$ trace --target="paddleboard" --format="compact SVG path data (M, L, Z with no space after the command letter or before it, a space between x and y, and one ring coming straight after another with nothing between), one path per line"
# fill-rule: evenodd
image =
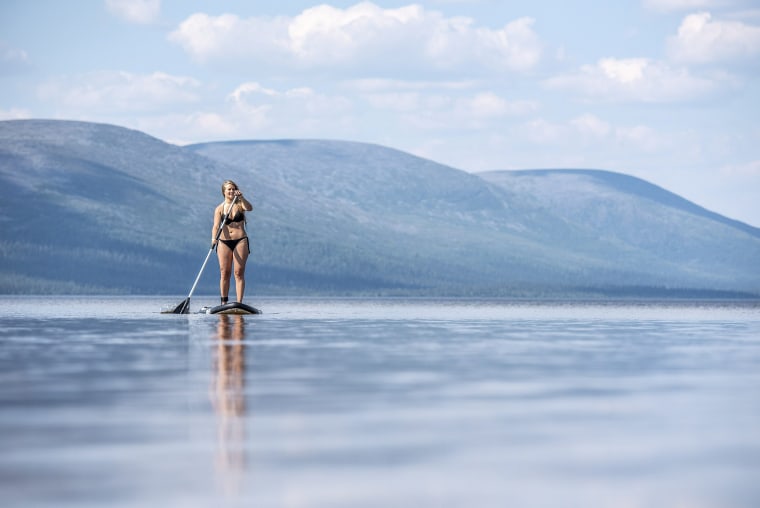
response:
M233 302L209 308L204 311L208 314L262 314L260 310L240 302Z

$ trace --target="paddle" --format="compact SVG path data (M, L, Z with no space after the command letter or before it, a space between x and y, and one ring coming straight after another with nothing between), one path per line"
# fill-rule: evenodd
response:
M171 311L165 313L184 314L189 313L190 300L208 261L212 252L213 252L217 245L224 226L234 205L237 200L237 196L235 196L217 231L214 242L209 250L198 274L186 299L184 300L176 307Z

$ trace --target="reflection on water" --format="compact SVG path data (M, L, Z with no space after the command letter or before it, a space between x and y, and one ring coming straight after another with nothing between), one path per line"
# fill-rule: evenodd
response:
M246 466L245 447L245 422L246 412L245 389L245 318L240 315L218 315L218 321L213 362L214 376L210 396L217 418L217 447L215 465L217 476L226 494L231 495L239 492Z
M229 507L382 508L399 506L589 508L754 508L760 505L760 310L758 304L551 304L543 302L273 299L261 302L262 316L159 315L164 299L0 298L0 502L3 507Z

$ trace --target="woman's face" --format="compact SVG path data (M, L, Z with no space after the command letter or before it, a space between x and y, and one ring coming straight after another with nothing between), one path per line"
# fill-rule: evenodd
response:
M234 197L237 190L237 188L233 185L229 184L225 186L224 192L225 198L232 200Z

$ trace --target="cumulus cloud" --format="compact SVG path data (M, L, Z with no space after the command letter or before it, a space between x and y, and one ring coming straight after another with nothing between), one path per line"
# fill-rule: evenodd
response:
M615 130L615 136L616 140L619 144L632 146L634 149L646 152L655 152L665 147L667 144L661 133L651 127L640 125L629 127L620 127Z
M40 85L39 94L42 99L54 101L63 109L107 112L124 111L152 111L163 107L185 103L192 103L198 100L197 90L200 86L199 82L191 78L171 75L159 72L145 75L134 74L126 72L102 71L69 77L65 77Z
M28 67L29 63L28 54L24 50L7 46L4 43L0 42L0 76L7 75L11 75L20 72Z
M594 143L601 141L611 142L621 146L627 146L640 152L654 152L665 147L667 143L665 135L651 127L643 125L613 125L591 113L585 113L573 119L568 123L565 134L572 143L583 141Z
M476 26L472 19L464 17L446 17L439 12L428 10L416 4L393 9L385 9L370 2L363 2L344 9L323 5L307 9L294 17L255 17L244 19L232 14L213 16L203 13L194 14L181 23L168 37L200 62L252 62L306 69L364 69L376 74L390 74L417 69L445 71L472 69L521 72L531 69L540 61L542 45L533 28L533 20L529 18L517 19L497 29Z
M511 142L523 143L523 141L540 145L552 144L555 149L570 155L579 151L584 154L578 162L586 164L589 160L598 159L601 152L610 153L611 146L632 153L655 153L672 149L673 143L671 135L656 128L639 124L632 125L618 124L601 118L594 114L586 112L565 121L553 121L541 117L531 118L511 129ZM593 147L593 153L586 154L588 147Z
M592 65L584 65L578 71L544 80L543 85L549 89L566 90L587 98L614 101L625 101L655 103L685 101L713 92L718 86L717 78L711 79L692 75L688 69L673 67L665 63L645 58L618 59L605 58Z
M114 15L130 23L147 24L154 22L159 16L161 8L161 0L106 0L106 5L109 11Z
M266 87L257 82L245 82L234 89L227 97L229 108L227 115L228 121L237 126L241 132L257 132L265 130L270 136L273 132L286 133L289 137L294 135L311 136L323 134L325 123L335 127L346 121L353 111L353 102L343 96L322 94L308 87L297 87L284 90L278 90Z
M362 80L357 82L347 83L336 91L325 91L303 86L279 88L252 81L239 84L226 95L224 107L212 113L179 115L170 120L181 137L190 138L201 135L206 139L217 139L233 137L329 137L356 138L363 117L372 117L374 126L380 133L385 129L400 129L454 131L463 129L467 130L499 126L504 119L532 114L540 107L532 101L510 100L492 91L475 89L466 82L407 82L391 80Z
M372 79L351 81L344 86L352 93L357 93L372 110L383 113L391 112L399 114L405 124L424 129L435 129L480 128L507 117L524 116L539 110L538 102L526 100L510 100L491 90L484 90L482 85L473 81L448 81L439 82Z
M472 80L437 81L414 80L416 81L374 78L372 79L359 79L346 81L343 86L348 89L364 93L398 91L418 91L441 90L464 90L471 89L477 86L477 82Z
M596 138L604 138L608 136L612 129L609 123L608 123L594 115L586 113L572 120L571 124L581 135Z
M509 117L523 116L538 110L538 104L528 101L510 101L492 92L478 92L473 95L459 96L435 95L417 95L411 96L403 118L406 123L417 128L455 130L460 129L477 130L500 125L499 122ZM393 96L387 96L384 102L374 98L374 105L380 109L384 103L389 105L396 100Z
M271 106L278 102L282 104L289 103L297 108L303 108L304 112L329 114L331 112L339 112L350 107L350 101L340 96L331 96L320 94L308 87L297 87L289 89L283 91L267 88L256 82L247 82L240 85L228 95L227 100L242 108L257 107L261 105Z
M714 19L709 12L701 12L686 16L679 27L677 35L668 38L668 55L676 62L702 64L716 62L733 61L754 58L760 55L760 26L754 26L738 21Z
M179 144L185 144L199 141L222 140L266 137L271 139L279 137L293 138L335 137L344 139L357 136L357 126L353 123L355 114L353 101L340 95L325 94L307 87L297 87L278 89L252 81L242 83L229 91L218 106L195 110L192 104L184 110L169 110L141 117L136 128L159 135L163 139Z

